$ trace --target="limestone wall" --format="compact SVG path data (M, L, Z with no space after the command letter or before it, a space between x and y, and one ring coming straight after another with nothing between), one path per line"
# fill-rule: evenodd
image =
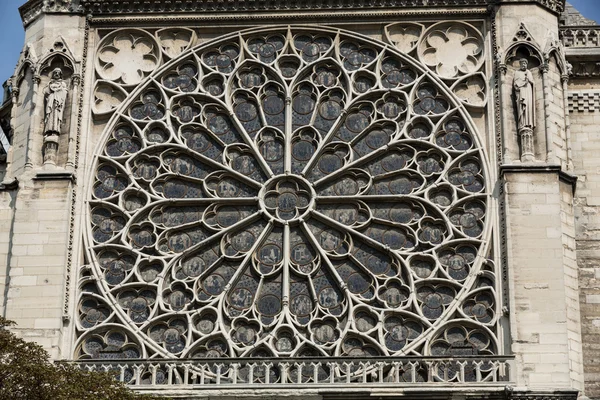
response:
M596 100L600 94L600 90L595 87L578 88L578 82L574 82L569 96L574 172L578 177L575 205L577 249L576 253L579 270L581 313L581 328L582 332L584 369L586 382L586 395L591 398L600 398L600 339L600 176L600 160L598 156L600 151L600 109Z
M59 358L63 310L69 215L69 204L66 196L70 185L62 181L54 182L34 182L31 187L24 187L19 190L14 206L14 222L10 231L12 235L8 264L10 288L6 300L6 317L19 323L16 332L25 337L35 340L49 350L54 358Z
M565 72L560 56L549 57L552 40L557 34L555 16L544 12L532 5L503 5L497 15L499 30L498 44L503 52L501 59L501 80L503 153L506 212L507 264L509 272L512 349L517 359L519 383L533 388L542 387L551 382L558 386L583 388L583 375L575 243L574 212L572 206L574 177L569 173L570 156L564 107L565 97L562 78ZM513 80L519 58L529 59L534 82L536 109L536 125L533 129L535 160L522 160L523 146L517 133Z
M579 343L577 332L577 305L564 301L569 298L573 301L577 289L576 282L570 281L573 253L562 245L572 236L572 223L568 220L572 214L569 207L572 188L569 184L560 182L559 174L551 171L536 171L519 168L505 171L507 214L508 256L510 264L510 274L512 348L517 357L519 383L533 388L544 387L550 382L562 387L581 386L582 382Z
M30 24L26 31L26 43L13 80L14 95L12 124L14 131L12 147L8 155L4 182L18 182L14 186L6 187L0 194L0 253L0 283L3 316L18 323L15 331L18 335L42 344L55 359L63 358L63 333L70 320L69 297L72 237L73 191L77 189L73 173L73 165L67 161L75 156L68 146L75 141L77 120L73 105L78 104L79 95L76 74L83 49L83 19L79 16L57 15L45 15ZM68 76L68 95L64 114L66 122L60 135L56 165L43 165L44 90L50 80L49 70L60 66ZM65 62L67 58L74 60L70 66Z

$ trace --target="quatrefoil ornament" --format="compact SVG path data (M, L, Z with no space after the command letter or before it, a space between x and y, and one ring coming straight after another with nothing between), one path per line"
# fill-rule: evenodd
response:
M267 185L264 197L264 206L267 212L273 215L277 218L284 221L294 220L301 217L305 213L312 201L312 196L309 185L302 180L282 178L274 181Z

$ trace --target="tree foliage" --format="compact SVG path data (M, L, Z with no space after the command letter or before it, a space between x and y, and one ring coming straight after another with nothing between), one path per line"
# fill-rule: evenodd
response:
M84 371L73 365L66 363L52 363L49 359L49 355L39 344L25 341L7 329L15 323L0 317L0 399L21 400L72 400L76 399L113 400L152 400L157 398L152 396L138 394L129 389L122 383L116 380L108 373Z

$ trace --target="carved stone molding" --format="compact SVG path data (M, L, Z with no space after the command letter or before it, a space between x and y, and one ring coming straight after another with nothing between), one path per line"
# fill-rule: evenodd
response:
M192 23L216 22L232 22L237 23L250 21L255 22L259 21L266 24L271 23L286 23L290 21L298 21L314 23L330 23L332 19L349 20L356 18L363 20L372 20L376 19L401 17L405 18L415 16L431 16L438 17L442 15L446 17L451 16L455 18L487 15L489 11L487 7L472 7L467 9L463 8L448 9L436 8L417 9L413 8L378 9L374 8L368 9L328 10L323 9L314 11L300 10L289 11L284 13L261 12L257 11L250 13L196 13L164 15L160 14L151 14L129 15L118 17L110 15L100 17L91 14L90 22L94 27L105 26L111 28L125 24L129 26L138 26L146 24L155 24L181 26Z
M137 84L156 68L160 65L161 61L160 47L154 38L145 31L141 30L126 29L114 31L102 40L99 46L96 69L101 78L109 81L118 82L128 86Z
M75 74L79 74L78 67L79 60L75 56L65 40L61 35L58 35L51 46L46 47L42 53L42 55L38 57L32 43L27 43L23 49L15 70L15 75L11 78L13 87L17 87L20 81L29 69L33 75L35 80L39 85L42 76L47 76L50 72L56 68L61 68L65 77L70 78Z
M24 26L26 26L41 14L44 13L80 13L84 10L80 4L80 0L31 0L19 8L19 10Z
M509 386L506 391L506 395L507 400L576 400L579 392L575 390L547 391L526 391L515 389Z
M595 112L600 111L600 91L578 91L574 92L569 92L568 99L568 107L570 113L577 113L575 112L584 113L591 113Z
M30 0L19 9L25 27L42 13L75 13L91 15L133 13L156 13L225 12L269 10L299 10L366 9L432 7L452 7L491 6L506 3L531 3L531 0L400 0L378 1L374 2L362 0L275 0L266 2L259 0L235 0L226 2L215 0L184 0L178 1L156 0ZM537 3L556 13L561 13L565 7L565 0L532 0Z
M361 0L295 0L291 1L277 0L266 2L258 0L237 0L226 2L214 0L185 0L181 1L147 0L137 1L129 0L80 0L86 12L93 14L132 13L201 12L209 11L220 12L263 10L298 10L388 8L409 7L451 7L456 6L460 7L494 5L501 3L531 3L531 1L519 0L401 0L379 1L374 2ZM533 0L537 3L557 13L563 12L565 5L565 0Z
M505 164L500 167L500 174L503 178L507 174L557 174L560 181L571 185L574 194L577 184L577 176L562 170L561 166L557 165L525 164ZM534 392L524 391L511 387L507 387L508 399L535 400L539 400L546 399L551 400L568 399L570 395L576 394L573 400L577 398L577 391L543 392ZM568 397L552 397L553 396L558 396L559 393Z
M74 172L61 170L55 171L39 171L33 179L38 181L49 180L59 180L75 182L75 177Z
M0 183L0 191L5 191L14 190L18 189L18 183L19 183L17 178L12 178L12 180L8 179Z
M560 13L564 11L565 7L565 0L534 0L534 2L539 4L555 12ZM498 2L505 3L509 3L528 2L521 0L501 0ZM490 2L494 2L493 0Z
M569 77L572 79L579 79L600 78L600 63L594 60L588 61L579 61L572 60L572 75Z
M257 0L223 2L214 0L189 0L177 2L154 0L137 1L107 0L100 1L96 0L82 0L86 11L96 14L132 12L174 12L235 11L270 10L307 10L330 9L345 9L382 8L432 6L466 6L485 5L489 4L491 0L397 0L373 2L360 0L311 0L277 1L265 2Z

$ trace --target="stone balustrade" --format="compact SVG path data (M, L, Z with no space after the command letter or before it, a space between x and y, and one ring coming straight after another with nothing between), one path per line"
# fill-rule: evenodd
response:
M600 47L600 26L591 26L589 27L583 27L579 28L575 27L562 28L559 33L564 46L568 48L589 48Z
M82 360L73 362L86 370L112 372L120 380L137 389L155 389L194 388L217 389L258 384L263 385L312 387L316 388L333 385L339 385L344 387L379 388L419 385L447 387L459 385L504 386L513 383L514 359L510 357L494 356L495 357L475 356L458 358L412 357L330 358L210 359L160 360Z

